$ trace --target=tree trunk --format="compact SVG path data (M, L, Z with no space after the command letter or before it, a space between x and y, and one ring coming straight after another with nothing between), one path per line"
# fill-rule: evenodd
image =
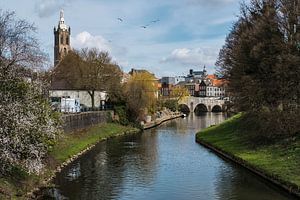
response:
M91 98L92 108L93 111L95 108L95 101L94 96L95 92L93 89L92 91L88 91L88 92Z

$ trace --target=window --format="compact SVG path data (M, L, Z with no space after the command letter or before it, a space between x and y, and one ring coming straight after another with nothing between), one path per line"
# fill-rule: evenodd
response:
M66 44L69 45L69 36L67 36L66 39Z
M63 38L64 40L63 36L61 36L60 43L63 44Z

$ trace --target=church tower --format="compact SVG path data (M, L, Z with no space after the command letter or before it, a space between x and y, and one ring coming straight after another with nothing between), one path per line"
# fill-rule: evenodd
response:
M68 52L71 49L70 44L70 39L71 31L70 27L65 24L64 19L64 14L62 9L60 12L60 19L58 24L58 28L54 27L54 66L56 66L60 61Z

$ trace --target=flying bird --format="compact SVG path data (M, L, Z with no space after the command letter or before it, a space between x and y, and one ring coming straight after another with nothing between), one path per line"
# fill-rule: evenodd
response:
M151 21L151 23L156 23L160 21L160 19L155 20Z
M120 20L118 21L123 22L123 19L121 18L117 18L117 20Z
M140 27L146 29L148 27L146 26L142 26Z

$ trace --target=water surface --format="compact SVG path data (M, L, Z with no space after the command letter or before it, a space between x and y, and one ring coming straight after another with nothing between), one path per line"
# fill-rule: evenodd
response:
M201 199L206 200L215 199L250 200L254 199L269 200L277 200L292 199L292 197L280 190L248 171L228 161L225 161L209 150L203 147L195 142L195 133L200 130L211 125L221 123L225 118L225 114L215 113L208 113L201 116L189 115L187 118L170 121L154 129L148 130L142 133L108 140L99 144L91 151L67 167L58 175L54 181L55 187L47 192L55 199L70 199L107 200L111 199L130 200L184 200Z

